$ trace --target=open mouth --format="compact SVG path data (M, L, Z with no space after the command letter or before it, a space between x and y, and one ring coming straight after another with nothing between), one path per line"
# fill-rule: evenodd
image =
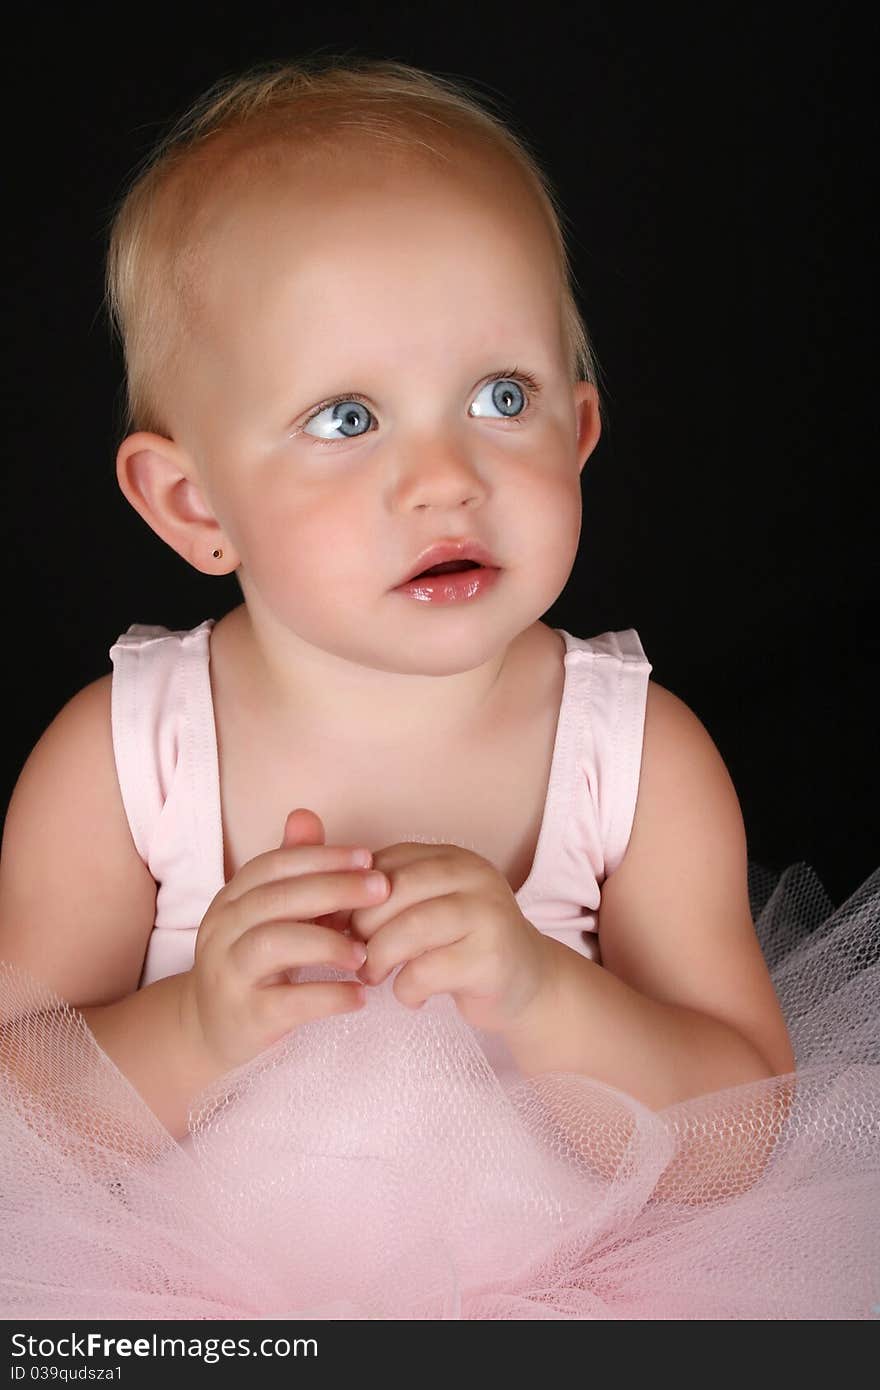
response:
M409 582L426 577L440 574L461 572L482 567L472 560L455 560L436 565L412 577Z

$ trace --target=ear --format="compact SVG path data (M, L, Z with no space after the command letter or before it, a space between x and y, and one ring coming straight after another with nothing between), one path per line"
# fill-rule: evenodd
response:
M120 446L117 455L116 468L119 485L127 500L161 538L197 570L207 574L229 573L238 567L239 558L212 511L199 485L191 479L197 474L191 457L172 440L150 432L138 432L127 437ZM214 559L213 550L222 550L222 557Z
M579 471L583 470L587 460L595 449L601 434L601 422L597 387L586 381L578 381L573 387L577 426L577 456L579 463Z

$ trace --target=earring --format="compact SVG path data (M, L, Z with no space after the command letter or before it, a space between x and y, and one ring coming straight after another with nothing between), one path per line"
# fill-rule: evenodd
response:
M214 549L212 553L213 558L217 559L222 558L223 553L222 549Z

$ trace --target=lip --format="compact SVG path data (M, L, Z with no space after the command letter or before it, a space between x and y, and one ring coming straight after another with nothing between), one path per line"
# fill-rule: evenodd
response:
M503 573L502 569L495 567L483 567L456 573L446 573L409 580L398 586L393 592L424 604L443 606L469 604L494 588Z
M489 569L495 569L499 567L491 554L480 542L472 538L443 540L435 543L420 554L396 587L402 587L424 571L436 565L455 560L472 560L477 564ZM431 577L440 580L450 577L445 575Z

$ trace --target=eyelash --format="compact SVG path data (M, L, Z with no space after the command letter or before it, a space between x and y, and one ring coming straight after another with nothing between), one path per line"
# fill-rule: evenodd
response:
M523 412L517 417L502 417L514 424L521 424L533 408L533 398L538 396L542 388L539 382L529 373L514 367L494 374L483 382L480 390L495 381L512 380L527 388L528 402ZM357 402L369 409L368 403L359 393L345 393L329 399L320 404L307 418L297 433L304 433L304 427L324 411L333 406L348 402ZM332 446L349 442L351 438L362 438L365 436L352 436L348 438L332 439L322 439L316 436L306 436L310 442L320 446Z

